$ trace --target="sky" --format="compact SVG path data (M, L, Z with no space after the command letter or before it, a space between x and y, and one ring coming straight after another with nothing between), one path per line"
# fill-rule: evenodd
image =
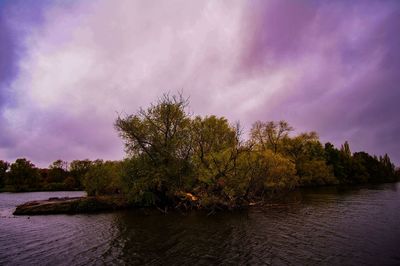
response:
M353 152L362 150L377 155L388 153L396 164L400 165L400 1L323 1L249 0L203 1L173 0L169 1L95 0L78 1L44 0L0 0L0 159L10 161L24 156L43 168L58 158L68 161L76 159L122 159L125 155L122 141L112 125L119 114L131 114L155 101L164 93L175 93L181 91L190 98L190 112L194 114L223 116L234 122L239 121L247 133L255 121L287 120L298 132L317 131L322 142L330 141L337 146L347 140Z

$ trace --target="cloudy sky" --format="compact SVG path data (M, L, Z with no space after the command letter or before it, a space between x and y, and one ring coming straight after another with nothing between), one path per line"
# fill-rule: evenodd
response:
M348 140L353 151L363 150L377 155L388 153L396 163L400 164L400 1L260 1L192 1L184 0L160 1L102 0L72 1L0 0L0 159L12 161L19 157L27 157L40 166L46 166L57 158L67 160L88 158L121 159L124 155L122 143L113 127L113 123L118 113L133 113L140 107L146 107L164 92L183 91L186 96L190 96L191 112L202 115L215 114L226 117L233 121L240 121L247 131L255 120L286 120L296 128L297 132L316 130L323 142L330 141L338 145Z

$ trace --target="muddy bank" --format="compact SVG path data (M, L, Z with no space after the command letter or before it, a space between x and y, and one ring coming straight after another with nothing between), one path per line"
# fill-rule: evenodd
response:
M96 212L117 210L124 209L128 207L128 203L122 197L112 196L103 196L99 197L80 197L50 198L46 200L31 201L23 204L16 207L16 209L13 214L16 215L31 215L54 214L64 214L87 213L91 213Z
M242 209L256 206L273 207L281 207L299 203L299 199L290 197L281 197L265 199L258 199L258 201L250 201L244 200L234 203L215 197L205 197L201 198L190 193L178 192L168 205L164 201L154 205L138 204L129 204L126 198L120 195L114 195L91 197L60 197L50 198L46 200L40 200L30 201L17 206L13 214L16 215L32 215L55 214L72 214L85 213L104 212L131 208L140 209L152 209L160 211L165 214L172 211L186 212L193 210L206 211L209 215L218 211Z

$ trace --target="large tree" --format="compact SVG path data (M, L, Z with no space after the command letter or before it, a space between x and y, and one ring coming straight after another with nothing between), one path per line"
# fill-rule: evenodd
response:
M194 154L193 159L198 177L204 182L215 185L220 180L218 179L225 180L234 174L235 164L239 151L239 132L238 127L231 126L225 118L217 118L216 116L204 117L206 118L197 117L192 121L193 148Z
M253 124L251 131L251 140L257 149L264 150L269 149L276 153L278 152L283 139L287 137L288 135L293 129L287 122L282 120L283 121L276 122L272 121L268 122L264 122L258 121Z
M175 191L181 187L183 178L188 175L190 168L190 158L192 151L191 120L186 110L187 104L187 100L180 96L174 96L164 95L157 103L152 105L147 109L140 109L137 114L118 118L115 125L121 136L125 141L126 151L134 158L141 161L142 172L148 172L141 176L144 178L150 178L155 190L164 194L170 190Z

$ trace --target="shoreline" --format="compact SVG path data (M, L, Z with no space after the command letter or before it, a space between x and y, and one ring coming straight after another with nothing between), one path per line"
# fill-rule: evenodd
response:
M375 187L380 185L389 184L394 184L398 182L358 184L353 184L326 186L301 187L289 192L270 198L247 200L241 204L233 205L226 205L221 202L217 203L212 207L208 206L204 206L200 203L198 198L189 193L184 193L184 198L181 197L174 206L169 206L162 208L158 206L141 206L129 204L126 198L121 195L88 196L74 197L55 197L44 200L35 200L26 202L17 206L12 215L38 215L61 214L78 214L91 213L108 212L126 209L140 209L144 208L157 210L165 214L169 211L176 210L186 212L192 210L204 210L208 212L213 213L217 211L226 210L243 209L258 206L278 206L291 205L294 203L299 204L297 196L295 201L286 196L292 193L310 190L317 188L333 189L342 191L343 192L349 190ZM18 192L10 192L13 193L20 193Z
M107 196L89 197L86 196L82 197L58 197L50 198L46 200L36 200L27 202L17 206L12 215L35 215L58 214L67 214L90 213L118 210L125 209L130 207L126 200L121 197L117 196Z

